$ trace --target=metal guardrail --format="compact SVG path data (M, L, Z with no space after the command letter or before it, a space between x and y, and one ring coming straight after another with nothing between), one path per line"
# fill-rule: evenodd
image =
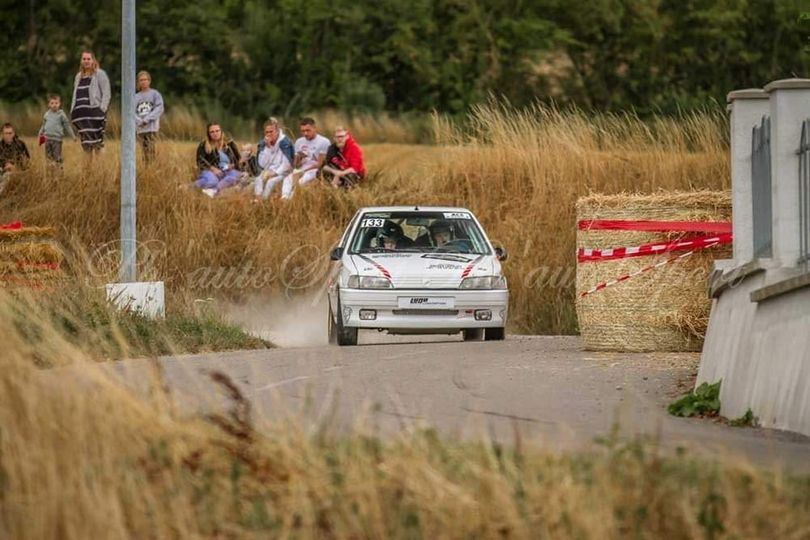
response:
M760 125L754 126L752 136L752 154L751 167L753 218L753 245L755 258L772 257L772 210L771 187L771 150L770 143L771 133L769 116L763 116Z
M799 169L798 173L799 189L800 244L800 257L799 262L807 264L810 259L810 118L803 121L799 148L797 152L799 156Z

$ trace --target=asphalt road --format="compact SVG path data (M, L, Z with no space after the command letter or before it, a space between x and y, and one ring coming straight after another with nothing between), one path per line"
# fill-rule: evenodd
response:
M220 388L210 380L211 371L225 372L251 401L259 424L291 415L298 417L308 429L327 423L336 429L368 429L387 436L420 425L433 426L447 434L465 437L491 437L509 444L518 429L522 438L556 450L584 448L616 426L623 436L646 435L668 450L684 448L693 453L727 457L736 456L761 465L785 465L793 469L810 470L810 439L789 433L753 428L734 428L712 420L675 418L667 414L665 406L690 388L700 358L694 354L630 354L594 353L583 351L577 337L535 337L509 336L505 342L461 342L458 338L444 337L427 342L415 338L378 337L395 343L362 345L349 348L322 346L161 358L165 381L182 412L218 411L229 404ZM144 389L151 368L145 359L107 364L132 385Z

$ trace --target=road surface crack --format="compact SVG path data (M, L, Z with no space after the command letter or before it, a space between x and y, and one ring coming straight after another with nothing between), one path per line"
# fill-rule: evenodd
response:
M509 419L535 423L552 424L556 424L556 422L543 420L535 418L527 417L487 410L478 410L462 406L461 409L468 412Z

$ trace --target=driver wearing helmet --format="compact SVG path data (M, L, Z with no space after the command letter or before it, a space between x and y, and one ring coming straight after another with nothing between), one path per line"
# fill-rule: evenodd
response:
M404 234L401 227L397 224L391 221L387 221L378 231L377 236L377 246L389 250L396 250Z
M431 238L435 247L442 247L452 240L453 232L453 225L448 221L440 219L435 221L429 226L429 230Z

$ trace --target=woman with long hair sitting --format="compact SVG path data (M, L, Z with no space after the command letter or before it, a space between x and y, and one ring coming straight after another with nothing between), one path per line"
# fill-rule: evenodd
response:
M224 134L220 125L215 122L207 124L206 139L199 144L196 156L199 174L194 184L210 197L214 197L223 190L238 183L241 174L238 166L240 159L240 154L236 144Z

